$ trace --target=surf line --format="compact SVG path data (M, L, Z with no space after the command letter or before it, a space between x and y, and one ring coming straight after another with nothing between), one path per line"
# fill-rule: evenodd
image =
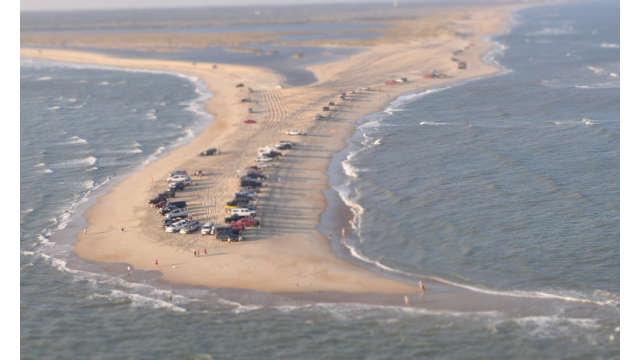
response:
M364 262L375 266L383 271L394 273L417 280L422 280L465 289L470 291L492 295L501 296L506 296L522 298L550 299L571 302L591 304L602 306L615 306L615 301L599 301L559 295L537 291L533 292L529 291L503 291L480 288L455 282L438 277L405 272L385 265L378 261L369 258L363 255L353 246L347 243L344 233L345 229L343 227L342 232L342 244L350 253L353 257Z

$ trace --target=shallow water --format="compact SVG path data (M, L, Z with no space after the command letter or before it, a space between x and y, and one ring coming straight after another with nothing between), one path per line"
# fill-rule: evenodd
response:
M265 67L283 76L285 86L301 86L310 84L318 80L313 73L305 69L306 66L321 63L336 61L357 53L362 49L349 47L319 47L297 46L285 46L269 43L244 44L247 48L258 49L265 51L274 51L270 54L258 54L250 52L232 51L222 46L213 46L205 48L183 48L175 52L148 52L132 50L104 49L82 48L81 50L104 53L122 57L135 58L161 59L198 62L229 63ZM296 57L295 54L303 54L301 58Z
M77 214L119 177L189 136L209 120L201 112L205 93L199 83L173 75L68 66L22 60L21 77L21 351L24 358L353 358L458 358L462 359L619 358L619 243L619 80L598 71L619 72L619 45L614 5L597 3L531 9L519 13L520 25L498 40L509 47L495 58L513 71L505 75L460 84L442 91L402 97L384 112L363 119L348 148L332 163L331 182L341 190L358 194L352 199L364 209L357 230L349 233L348 242L357 254L399 271L437 276L468 286L504 292L542 292L603 302L593 312L574 305L560 307L552 316L513 317L501 312L460 312L353 304L311 303L248 291L170 286L158 280L156 272L126 272L125 264L93 264L72 256L73 232L82 228ZM355 151L348 162L357 178L342 175L342 160ZM592 14L610 14L604 22ZM323 222L323 230L337 224ZM343 247L338 255L351 256ZM329 207L328 215L342 210Z

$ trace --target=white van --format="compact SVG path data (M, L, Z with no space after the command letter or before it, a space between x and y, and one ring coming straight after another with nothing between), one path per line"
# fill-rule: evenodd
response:
M256 215L256 211L245 208L233 208L235 209L231 209L231 215L238 214L236 215L243 216L254 216Z

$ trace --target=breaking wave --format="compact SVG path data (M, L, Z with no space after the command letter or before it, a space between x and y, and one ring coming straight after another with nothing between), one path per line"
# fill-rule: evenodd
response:
M55 164L52 165L53 168L67 168L85 166L92 166L97 163L97 158L92 156L90 156L80 159L76 159L70 160Z
M77 136L72 136L69 141L68 144L86 144L88 143L87 140Z

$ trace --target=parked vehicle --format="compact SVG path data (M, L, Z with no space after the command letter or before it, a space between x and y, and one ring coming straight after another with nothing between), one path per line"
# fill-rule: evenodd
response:
M203 224L201 228L201 233L202 235L206 235L213 234L215 230L215 227L213 223L212 222L208 222L204 224Z
M249 181L258 182L260 181L256 179L248 176L246 175L240 178L241 182L244 181Z
M246 207L247 206L249 205L249 201L246 199L235 199L226 203L225 208L229 209Z
M231 209L231 213L232 215L236 214L240 216L253 216L256 214L256 210L255 209L241 208L234 208L236 209Z
M165 199L175 197L175 190L168 189L170 190L167 190L158 194L159 196L163 196Z
M149 200L149 204L154 204L154 205L166 200L168 196L162 195L160 194L155 197Z
M185 186L186 186L185 182L181 181L172 183L171 184L169 187L169 190L178 191L184 190Z
M255 227L260 226L260 221L254 218L248 217L246 217L239 220L239 222L245 227Z
M186 202L184 201L177 201L175 202L168 202L160 211L161 214L164 215L175 209L181 208L185 208L186 206Z
M225 226L227 227L218 227L216 230L216 238L221 240L234 241L242 240L241 231L242 230L234 229L229 226Z
M288 130L284 132L286 135L297 136L302 135L306 135L306 134L298 130Z
M186 176L187 175L188 175L186 171L184 170L176 170L170 173L170 177L182 175Z
M270 151L274 150L274 147L270 146L264 146L266 147L259 148L257 154L258 152L258 155L270 152Z
M215 148L210 148L206 150L201 152L199 155L202 156L208 156L215 155L217 151L217 149Z
M198 228L199 230L201 225L199 221L190 221L184 226L180 229L180 233L182 234L186 234L191 233L198 230Z
M231 216L225 217L224 221L228 224L241 219L247 216L242 216L238 214L232 214Z
M181 217L186 217L188 214L188 212L186 208L177 208L170 211L166 214L166 218L169 219L171 219Z
M154 204L153 203L154 207L158 208L162 208L166 205L167 201L166 199L164 200L163 200Z
M219 226L215 228L215 231L214 231L216 235L219 234L224 234L232 231L232 228L229 226Z
M162 227L166 228L168 226L172 225L174 223L181 220L169 219L164 219L162 223Z
M262 173L262 172L254 170L250 170L246 172L245 176L251 178L257 179L257 178L261 179L265 179L268 177Z
M182 182L186 185L187 185L191 184L192 180L191 179L188 175L176 175L168 178L167 177L167 182L172 183Z
M244 186L253 187L261 187L262 185L263 184L259 181L250 179L246 179L242 180L241 178L241 182L240 185L244 187Z
M256 158L256 163L260 164L262 166L267 165L264 163L267 163L273 161L273 158L265 156L260 156Z
M187 205L186 201L175 201L173 202L169 202L168 201L167 206L172 206L176 208L185 208Z
M240 187L239 191L244 192L253 193L251 194L256 194L260 192L260 188L258 187L257 187L250 186Z
M250 203L256 200L254 199L256 198L247 196L241 195L236 195L233 201L236 201L240 203L244 202L249 203Z
M281 143L275 146L279 150L287 150L292 149L292 145L288 143Z
M181 220L176 222L175 222L165 228L165 231L171 233L179 231L187 224L187 221L185 220Z
M234 194L237 197L235 198L242 197L246 197L254 200L257 199L257 195L251 192L243 191L239 191Z

